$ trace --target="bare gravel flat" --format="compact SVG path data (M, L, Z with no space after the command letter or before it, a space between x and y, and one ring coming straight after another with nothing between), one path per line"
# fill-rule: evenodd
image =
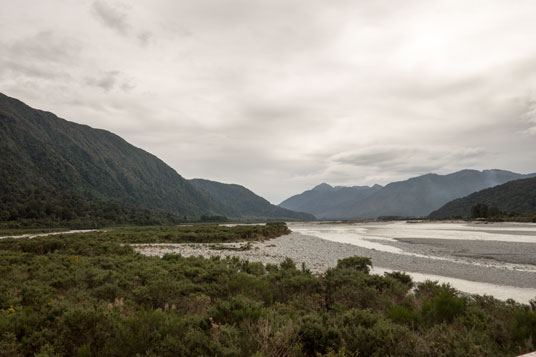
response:
M417 252L421 254L443 256L447 257L451 256L463 258L467 258L473 261L483 261L492 260L505 263L533 265L536 270L536 243L531 243L491 241L478 241L441 239L411 238L396 238L397 243L382 241L382 244L388 244L406 250Z

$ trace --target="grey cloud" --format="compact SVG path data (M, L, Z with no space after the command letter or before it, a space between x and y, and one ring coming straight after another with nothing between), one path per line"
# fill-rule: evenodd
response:
M80 42L74 38L60 35L52 31L41 31L32 36L24 37L14 41L0 43L0 48L3 54L0 63L4 74L10 72L12 76L21 76L31 78L56 79L62 78L67 79L72 76L65 70L67 66L73 65L79 57L82 46Z
M435 146L425 147L394 145L387 145L383 146L369 147L360 150L332 155L332 161L347 164L358 166L370 166L390 164L390 165L403 162L420 161L428 162L431 160L442 160L447 161L472 159L485 153L481 148L467 147L454 147L444 148Z
M61 68L47 67L37 63L33 63L26 61L18 61L7 58L0 61L1 67L0 72L0 76L20 77L27 78L51 80L67 79L72 77Z
M115 70L110 71L106 71L102 72L97 76L87 77L85 81L87 85L98 87L102 89L107 92L117 88L125 92L131 91L135 86L135 85L132 79L128 79L122 72Z
M437 2L410 0L396 7L391 0L357 1L216 0L177 1L93 0L87 2L18 0L12 4L6 3L0 15L0 81L3 89L36 107L50 110L68 119L114 131L134 144L160 157L186 177L201 177L243 184L274 202L324 182L347 185L382 184L430 172L445 173L466 168L502 168L517 171L536 171L536 116L533 102L536 79L536 26L532 18L536 5L532 0L520 0L516 8L498 0L490 0L485 7L460 0Z
M530 126L524 130L523 133L532 136L532 135L536 135L536 99L532 99L527 104L525 112L521 115L521 120Z
M244 118L250 121L252 117L260 121L282 121L297 120L295 119L306 117L311 115L311 106L303 106L298 103L286 103L278 102L272 103L255 100L251 100L251 103L244 104L242 109ZM289 122L283 124L291 125Z
M81 46L80 42L74 38L60 35L52 31L41 31L33 36L24 38L14 42L8 46L11 55L18 58L31 59L42 61L54 62L56 63L69 61L78 56Z
M131 22L128 11L130 8L121 3L114 3L104 0L97 0L92 3L91 11L100 23L121 35L126 36L132 35L142 46L146 46L153 41L155 36L154 33L148 30L139 30L135 29Z
M526 112L523 115L523 119L530 123L535 124L536 124L536 99L531 99L533 100L530 100L527 106Z
M332 160L337 163L348 164L358 166L363 166L376 165L390 163L402 157L407 157L407 155L414 151L403 147L372 147L374 148L369 148L356 152L349 152L339 153L333 156Z
M351 173L360 172L365 172L374 176L382 172L389 172L393 177L406 178L432 172L445 173L458 168L471 167L480 161L484 161L488 153L477 147L443 147L431 146L423 147L395 145L387 145L383 146L369 147L360 150L335 154L331 158L329 167L327 171L335 181L337 176L344 176L343 172Z
M154 38L154 34L152 32L148 31L142 31L137 35L137 39L139 40L142 45L146 45L150 43Z
M92 78L88 78L86 81L87 84L99 87L106 91L109 91L114 88L118 79L118 77L120 73L119 71L106 71L108 72L104 72L101 76Z
M103 0L98 0L93 2L92 7L92 12L96 17L102 24L119 33L125 36L129 31L131 27L128 22L128 18L126 10L124 6L118 5L112 6L107 2Z
M524 131L522 132L527 135L532 136L536 135L536 126L534 126L529 128Z

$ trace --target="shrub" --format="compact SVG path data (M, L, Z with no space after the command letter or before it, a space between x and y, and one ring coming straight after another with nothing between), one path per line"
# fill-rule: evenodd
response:
M229 300L218 300L215 305L209 312L209 313L213 318L215 322L222 324L238 324L244 320L253 321L257 321L260 317L265 315L267 313L263 308L262 303L255 301L243 296L231 297Z
M339 331L327 322L326 318L322 319L320 316L314 315L310 315L305 317L301 323L302 326L299 332L300 340L304 352L308 355L324 354L331 350L332 351L337 351L341 346L341 335Z
M337 266L338 269L350 269L362 272L368 274L372 266L372 262L370 258L360 257L355 256L339 260L338 259Z
M466 298L458 297L447 289L443 289L431 300L425 302L422 307L423 314L425 318L432 322L438 323L443 322L452 322L455 317L461 315L465 312L466 304Z
M409 288L413 287L413 282L411 276L405 273L401 272L393 271L395 272L386 272L384 275L387 277L392 278L409 287Z

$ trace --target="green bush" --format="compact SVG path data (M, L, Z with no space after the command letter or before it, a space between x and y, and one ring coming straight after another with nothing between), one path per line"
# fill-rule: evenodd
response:
M337 269L351 269L362 272L368 274L372 266L372 262L370 258L358 257L350 257L340 260L338 260L337 265Z

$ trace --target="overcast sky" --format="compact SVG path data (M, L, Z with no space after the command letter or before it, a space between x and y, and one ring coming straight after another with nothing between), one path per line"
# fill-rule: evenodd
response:
M69 120L112 131L133 144L157 155L186 178L203 178L244 185L274 203L324 182L334 185L358 185L383 184L431 172L447 173L466 168L480 169L501 168L523 173L536 172L536 0L359 1L294 0L154 0L150 1L66 0L0 0L0 92Z

